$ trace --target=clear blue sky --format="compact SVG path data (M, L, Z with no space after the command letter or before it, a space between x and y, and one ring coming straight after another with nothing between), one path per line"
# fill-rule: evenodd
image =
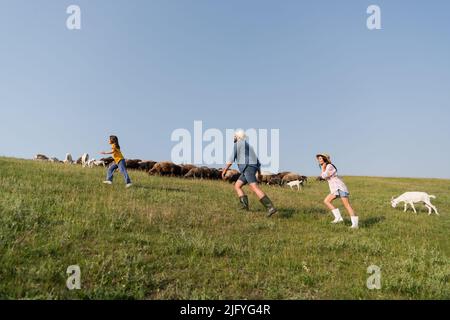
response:
M169 159L174 143L169 140L172 130L179 128L193 129L193 120L203 120L205 128L280 128L281 168L315 176L319 172L313 155L322 150L331 153L342 174L450 178L450 56L450 2L445 0L427 1L407 1L355 0L351 1L173 0L130 1L82 0L41 0L37 1L1 0L0 5L0 155L31 158L36 152L63 158L67 151L78 157L83 151L98 157L95 152L109 148L105 140L111 132L118 135L126 157L159 160ZM71 4L80 5L82 12L82 30L73 32L66 29L66 8ZM369 4L378 4L382 11L382 31L369 31L366 27L366 10Z

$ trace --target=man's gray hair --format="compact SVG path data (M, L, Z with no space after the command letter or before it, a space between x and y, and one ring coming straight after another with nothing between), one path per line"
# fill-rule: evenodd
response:
M240 129L239 129L235 132L234 136L235 136L237 140L246 140L247 136L244 130Z

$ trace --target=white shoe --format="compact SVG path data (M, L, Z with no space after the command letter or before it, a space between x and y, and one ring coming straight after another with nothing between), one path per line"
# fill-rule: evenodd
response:
M102 184L112 185L112 182L107 180L102 182L104 183Z
M132 185L132 183L128 183L127 185L126 183L126 188L130 188Z

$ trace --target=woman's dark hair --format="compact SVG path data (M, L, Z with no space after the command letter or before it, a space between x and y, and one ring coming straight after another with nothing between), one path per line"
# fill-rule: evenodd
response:
M324 161L327 165L330 165L334 167L336 171L338 171L337 167L326 157L321 156Z
M332 164L327 157L320 155L318 155L317 158L319 158L319 157L323 159L323 161L327 164Z
M110 138L111 143L115 145L117 149L120 149L119 141L117 136L112 135L108 138Z

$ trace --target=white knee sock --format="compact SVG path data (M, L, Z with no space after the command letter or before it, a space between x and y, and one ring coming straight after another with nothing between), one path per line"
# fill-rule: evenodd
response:
M351 216L352 225L351 228L358 228L359 226L358 227L359 221L359 217L357 216Z
M337 207L337 209L332 210L333 216L334 214L335 220L331 223L338 223L343 221L343 219L341 215L340 211Z

